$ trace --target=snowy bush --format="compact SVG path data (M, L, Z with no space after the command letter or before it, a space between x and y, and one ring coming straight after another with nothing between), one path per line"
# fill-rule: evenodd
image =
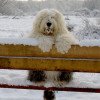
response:
M85 23L83 28L80 28L77 32L76 30L75 35L79 40L88 39L100 39L100 26L92 24L93 23L90 23L88 19L85 19L84 22Z
M80 9L76 11L75 10L75 15L88 16L90 16L90 10L87 8L82 8Z
M4 15L22 15L23 13L23 11L17 8L14 3L9 0L10 1L6 0L2 1L4 0L0 0L3 2L0 2L0 6L1 4L0 9L0 13L2 13Z
M40 0L42 1L34 0L29 0L25 1L17 0L0 0L0 13L8 15L23 15L24 12L26 15L26 12L29 16L29 14L31 15L32 13L32 15L38 11L45 8L53 8L57 9L63 13L64 14L74 15L78 16L82 15L83 16L90 16L90 12L93 11L93 14L92 15L100 16L97 14L100 9L100 0L83 0L85 1L81 0ZM98 10L93 10L96 9Z
M91 16L94 17L100 17L100 10L95 9L91 12Z

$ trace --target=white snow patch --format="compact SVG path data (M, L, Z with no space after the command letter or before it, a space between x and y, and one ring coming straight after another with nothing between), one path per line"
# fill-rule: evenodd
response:
M36 86L39 84L34 84L31 82L27 80L28 71L19 71L15 70L9 71L11 70L5 70L1 69L0 72L0 84L4 83L3 84L18 85L25 85L23 86L31 85L36 85ZM89 73L84 73L86 74L82 73L74 73L73 78L73 79L70 83L66 85L67 87L71 86L72 87L88 87L95 88L99 88L100 86L99 80L100 80L99 74ZM50 86L55 86L55 83L54 83L49 80L47 81L49 82L47 82L43 85L47 87Z
M38 41L36 39L32 38L0 38L0 44L4 44L2 45L7 44L12 44L17 45L18 44L29 45L34 46L38 45Z
M83 40L79 42L79 45L82 46L88 46L86 47L93 46L91 47L95 46L99 46L100 48L100 39L95 39L91 40L89 39L85 39L87 40Z

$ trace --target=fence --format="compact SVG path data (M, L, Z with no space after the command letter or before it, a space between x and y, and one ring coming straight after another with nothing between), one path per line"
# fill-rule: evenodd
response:
M20 45L7 44L3 45L1 43L0 48L0 69L7 69L30 70L36 70L57 71L65 71L82 72L89 72L100 73L100 47L95 46L93 47L84 47L86 46L81 47L77 45L73 45L72 47L67 54L62 54L57 52L54 47L50 52L43 53L37 46L31 46L25 45L25 46L20 44ZM48 89L62 91L67 91L84 92L91 92L100 93L100 88L85 88L67 87L60 88L58 87L47 87L49 88L44 87L32 86L33 85L25 86L21 86L5 84L0 84L0 87L3 88L11 88L28 89L33 89L44 90ZM54 66L51 66L52 65Z

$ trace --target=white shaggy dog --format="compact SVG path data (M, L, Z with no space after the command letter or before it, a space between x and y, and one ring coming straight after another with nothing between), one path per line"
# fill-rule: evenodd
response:
M39 41L39 48L41 48L44 52L48 52L52 49L53 43L57 49L57 51L63 53L67 53L71 46L71 45L76 43L76 39L72 36L68 30L67 30L64 18L62 14L58 11L53 9L49 10L46 9L41 11L36 15L36 17L33 24L33 29L32 33L30 33L28 37L33 38L37 38ZM68 72L58 71L60 72L52 71L53 72L47 71L34 71L30 70L28 76L28 80L37 84L45 83L47 81L52 81L56 86L60 85L67 84L72 78L72 72ZM54 92L53 91L49 91L48 90L44 91L44 100L54 100L55 98Z
M52 45L55 44L55 48L56 46L58 52L65 53L67 53L71 46L71 45L76 43L76 40L72 34L69 34L71 33L67 30L65 22L64 17L60 12L54 9L48 10L49 9L45 9L43 10L42 10L37 14L33 24L33 29L32 33L30 33L28 37L35 38L37 38L39 41L39 48L41 48L43 52L49 52L50 50L51 48L52 50Z

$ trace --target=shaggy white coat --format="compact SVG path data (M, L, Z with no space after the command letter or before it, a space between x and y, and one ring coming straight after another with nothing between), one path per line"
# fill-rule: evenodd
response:
M29 36L27 37L33 38L37 38L39 40L39 44L38 45L40 49L44 52L49 52L52 48L52 47L54 44L58 52L63 53L63 54L68 52L68 51L71 47L72 44L76 44L76 40L72 34L68 31L65 23L64 16L58 11L54 9L45 9L43 10L42 10L37 14L33 23L33 29L31 33L27 35ZM49 28L47 25L48 22L52 23L51 24L51 25Z

